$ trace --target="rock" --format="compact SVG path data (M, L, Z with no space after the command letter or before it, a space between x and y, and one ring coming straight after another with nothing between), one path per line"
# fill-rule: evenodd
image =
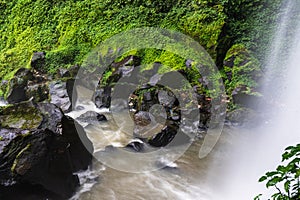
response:
M193 60L189 59L187 59L185 63L186 66L189 70L192 66Z
M46 53L44 52L34 52L34 53L31 60L31 67L36 70L39 71L44 72L42 73L46 73L48 72L44 70L45 60Z
M60 78L64 78L71 77L71 74L69 70L64 68L58 68L56 74L57 72L57 77Z
M92 158L93 146L87 137L82 126L81 126L71 118L64 115L61 109L53 104L47 103L42 103L24 102L19 104L7 106L0 108L0 185L15 187L17 185L24 185L34 187L39 186L48 191L55 194L64 199L68 198L75 192L79 182L77 175L73 175L76 171L85 170L91 164Z
M26 94L27 98L33 98L33 101L37 102L41 102L47 100L48 100L49 96L49 88L47 84L43 83L41 84L37 84L30 86L28 86L26 90Z
M104 88L100 88L96 90L94 97L94 101L97 108L109 108L111 104L111 89L110 87L106 87Z
M78 106L76 106L75 110L80 111L85 109L85 107L80 105Z
M93 146L92 142L89 140L82 126L74 120L71 118L67 116L63 116L61 124L62 124L62 135L69 143L70 144L69 151L71 161L72 163L74 173L75 172L82 170L86 170L91 163L92 160Z
M125 148L128 149L132 150L136 152L142 152L144 149L144 143L142 141L138 140L137 141L133 141L128 144Z
M104 80L102 76L99 85L99 87L97 88L93 98L96 106L98 107L96 108L109 108L111 105L111 99L112 89L113 85L119 81L120 79L125 77L136 78L132 73L135 67L139 65L140 64L140 60L138 57L134 56L128 56L121 61L119 62L115 62L110 65L111 69L110 69L112 73L105 81L105 85L103 85ZM125 85L124 89L127 89Z
M160 104L167 107L172 108L176 100L176 98L174 94L168 91L164 90L160 90L158 93L158 99Z
M177 129L169 126L165 126L160 132L148 140L148 142L151 146L158 147L162 147L167 145L173 140L177 133Z
M71 78L73 79L68 79L66 82L66 88L70 103L71 103L71 107L73 103L76 103L77 98L77 94L76 91L73 90L75 81L75 79ZM74 99L74 102L73 101Z
M81 115L77 118L78 121L91 124L96 123L96 122L107 121L107 117L106 119L105 115L97 113L98 112L91 111L89 111Z
M56 105L62 109L65 112L69 111L71 108L71 104L66 87L66 82L60 81L54 81L49 84L50 93L50 102Z
M9 81L8 93L7 98L8 103L12 104L15 103L19 103L27 100L33 98L33 101L37 102L41 102L49 99L49 89L47 83L48 80L46 76L37 71L30 71L29 69L21 68L15 73L13 78Z
M7 128L24 129L22 130L36 129L42 124L43 120L43 116L40 110L37 109L33 103L34 102L21 102L23 103L16 104L12 106L10 106L4 107L0 109L0 127Z
M42 185L45 189L60 195L66 198L71 196L74 192L79 184L78 178L74 175L73 176L72 164L69 159L68 146L68 142L62 136L58 136L50 130L44 130L30 131L30 133L26 135L20 135L13 139L3 150L0 155L0 161L1 165L0 168L1 174L0 176L1 182L11 180L18 183L26 183Z
M261 105L263 100L262 100L261 96L250 94L248 92L246 87L238 87L234 89L232 93L232 97L233 103L238 105L244 107L255 109L259 107L260 103Z
M255 127L264 122L264 118L257 112L251 109L247 108L240 108L236 109L227 113L226 120L230 122L231 125L241 126L250 127Z
M15 73L13 78L9 81L9 85L7 99L8 103L12 104L13 103L17 103L28 100L29 99L26 95L26 90L27 84L29 80L33 79L33 74L30 70L23 68L21 68Z
M146 126L150 124L151 122L150 113L148 112L142 111L140 111L135 114L134 115L134 121L136 125L141 126Z

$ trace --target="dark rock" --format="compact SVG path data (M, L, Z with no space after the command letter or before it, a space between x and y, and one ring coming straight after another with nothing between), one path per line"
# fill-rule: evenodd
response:
M74 102L75 104L77 100L77 93L74 89L73 91L75 80L76 79L68 79L66 82L66 88L70 103L71 103L71 108Z
M34 52L34 53L31 60L31 67L36 70L39 71L44 72L42 73L46 73L48 72L44 70L45 60L45 56L46 56L45 52Z
M9 85L7 99L8 103L12 104L13 103L17 103L28 100L28 98L26 95L26 87L28 83L28 81L33 79L33 74L30 70L23 68L21 68L15 73L13 78L9 81Z
M76 172L82 170L86 170L90 164L92 160L93 146L92 142L89 140L82 126L74 120L71 118L67 116L63 116L61 124L62 124L62 134L64 138L68 141L70 145L69 150L70 158L72 162L73 167L73 171Z
M39 186L48 191L55 194L64 199L68 198L75 192L79 182L78 177L74 173L80 170L85 170L90 165L92 158L93 147L86 135L83 128L71 118L64 115L58 107L52 104L46 103L41 103L35 104L31 102L24 102L19 104L3 107L0 110L0 185L9 186L13 188L17 185L25 185L33 187Z
M228 122L232 125L250 127L255 127L264 122L264 118L260 115L254 110L247 108L239 108L232 111L228 112L226 118L228 124Z
M21 200L19 199L26 200L39 200L43 199L60 200L64 200L65 198L46 190L46 189L39 185L31 185L27 183L22 183L24 184L16 184L12 186L1 186L0 184L0 191L1 191L0 195L0 199L9 200Z
M148 142L151 146L158 147L162 147L167 145L173 140L177 133L177 129L169 126L165 126L160 133L157 134L148 140Z
M30 86L28 86L26 90L26 94L27 98L33 98L33 101L37 102L41 102L47 100L48 100L49 96L49 88L47 84L43 84L43 83L41 84L37 84Z
M136 152L140 152L144 150L144 143L141 141L134 141L130 143L124 148L132 150Z
M111 104L111 89L110 87L107 87L103 88L97 89L94 95L94 101L97 108L109 108Z
M60 78L64 78L71 77L71 74L69 70L64 68L59 68L61 69L57 69L57 77Z
M98 112L91 111L89 111L81 115L77 118L77 120L82 122L92 124L96 122L105 121L107 121L107 117L106 119L105 115L97 113Z
M0 164L1 162L0 170L1 172L0 179L6 181L11 179L15 182L21 183L26 182L34 185L37 184L41 185L47 190L51 191L64 197L70 197L74 192L79 183L78 178L73 173L72 168L72 164L69 159L68 147L69 145L67 141L62 136L58 136L49 130L39 130L35 131L31 131L30 134L18 136L9 143L0 154Z
M262 105L262 99L260 96L256 96L251 94L248 94L247 89L246 87L238 87L233 90L232 95L233 103L234 103L243 107L245 107L249 108L254 109L258 108L261 103Z

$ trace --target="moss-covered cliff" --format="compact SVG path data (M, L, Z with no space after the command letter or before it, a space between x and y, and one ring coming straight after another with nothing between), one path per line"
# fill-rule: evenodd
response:
M2 80L9 80L15 71L22 67L30 67L30 59L35 51L46 51L46 62L39 67L43 70L53 74L59 67L67 67L81 63L87 53L100 42L120 32L134 28L147 26L160 27L179 31L190 36L200 43L209 53L215 61L220 70L223 70L223 64L229 49L236 44L242 45L250 51L253 57L261 62L271 36L280 6L282 0L198 0L194 1L180 0L168 0L164 1L156 0L149 0L145 1L139 0L68 0L64 1L54 0L0 0L0 76ZM178 57L170 56L164 52L152 50L134 52L141 57L143 63L154 61L171 64L177 68L185 65ZM251 71L250 67L256 70L257 66L247 65L248 69L243 71ZM227 84L228 87L232 86L234 84ZM234 89L228 88L228 92ZM260 65L257 61L255 64Z

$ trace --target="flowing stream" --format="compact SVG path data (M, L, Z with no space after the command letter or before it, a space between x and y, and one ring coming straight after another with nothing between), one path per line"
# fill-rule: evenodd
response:
M273 192L265 189L264 184L259 184L258 179L266 172L275 169L280 162L282 153L285 147L299 143L300 103L300 28L294 15L300 10L299 5L296 0L291 0L287 2L276 33L271 52L268 58L265 86L266 98L270 98L270 102L275 102L272 106L270 118L265 120L265 126L249 129L225 127L218 143L211 153L205 159L199 159L198 154L202 141L197 139L180 158L174 162L168 162L168 160L160 160L168 166L152 172L136 173L125 172L108 167L95 160L90 170L79 174L82 185L78 192L72 199L93 200L103 199L108 200L114 199L121 200L155 200L159 199L194 200L249 200L261 193L265 194L262 199L267 199L267 195ZM86 126L85 129L89 137L93 142L96 153L102 150L108 145L122 147L130 142L131 138L124 134L121 127L116 127L109 121ZM74 117L78 116L87 110L75 111L69 114ZM129 158L125 162L129 165L140 165ZM273 79L275 72L281 72L279 79ZM124 121L125 127L128 119L121 114L120 119ZM99 112L103 112L109 119L109 111L95 110ZM88 107L90 111L95 109L91 103ZM291 36L292 40L286 41L286 36ZM280 56L282 52L287 53L285 57ZM289 34L291 26L294 34ZM290 45L283 44L291 41ZM293 26L288 22L293 21ZM287 52L285 47L290 48Z

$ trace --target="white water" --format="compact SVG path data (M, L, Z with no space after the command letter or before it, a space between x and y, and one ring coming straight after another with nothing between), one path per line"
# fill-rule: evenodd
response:
M261 193L265 195L260 199L268 199L273 191L264 189L266 185L257 183L258 179L268 171L275 170L280 163L281 159L281 155L286 147L300 143L300 84L300 28L299 24L291 28L290 21L295 16L291 16L295 8L299 13L300 9L296 4L296 0L289 0L286 5L286 11L279 25L267 67L268 70L269 80L267 79L265 88L267 96L272 103L272 109L271 124L268 124L241 137L233 147L235 149L230 159L226 161L224 168L220 173L222 177L222 182L219 187L220 190L214 199L236 200L247 199L251 199ZM287 32L292 30L296 32L289 45L282 43L286 41ZM289 48L289 52L287 58L283 58L284 50L284 46ZM283 75L278 79L271 79L278 75ZM281 82L275 82L281 79Z

